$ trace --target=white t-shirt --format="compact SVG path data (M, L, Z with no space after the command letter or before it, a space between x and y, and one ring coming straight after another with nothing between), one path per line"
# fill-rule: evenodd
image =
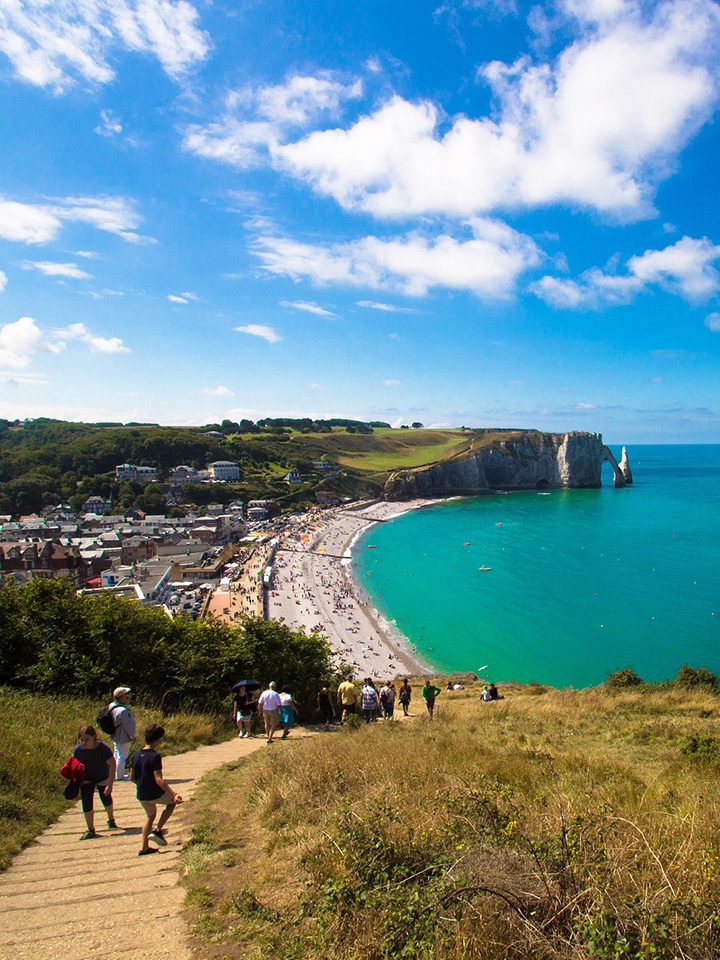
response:
M275 690L268 689L261 694L258 702L261 710L266 711L275 710L279 708L282 702L279 694Z

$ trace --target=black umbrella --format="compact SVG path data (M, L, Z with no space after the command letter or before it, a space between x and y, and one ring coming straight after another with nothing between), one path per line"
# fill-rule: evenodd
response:
M255 690L261 688L261 684L253 680L243 680L233 685L231 689L234 691L238 691L240 687L244 686L248 691Z

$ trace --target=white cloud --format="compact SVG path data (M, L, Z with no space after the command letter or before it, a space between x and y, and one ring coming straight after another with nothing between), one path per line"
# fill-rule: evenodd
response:
M93 251L78 250L74 252L74 256L76 256L87 259L98 259L98 254Z
M319 284L339 283L353 286L400 291L407 295L420 296L437 287L470 291L482 297L503 298L511 294L520 273L539 262L540 253L532 240L497 222L478 218L469 222L474 238L463 242L445 234L429 240L416 234L387 240L372 236L357 241L323 246L301 243L285 238L259 237L252 248L267 272L294 278L307 277Z
M7 282L7 276L4 272L0 270L0 292L4 292L6 288Z
M102 197L70 197L57 201L57 205L50 208L55 216L67 221L86 223L100 230L116 234L128 242L140 244L155 243L154 239L137 233L136 228L141 224L142 219L136 210L135 201L125 197L100 196Z
M55 329L52 335L62 342L69 340L78 340L88 344L93 352L114 354L115 353L127 353L132 352L123 343L121 339L116 337L106 338L95 335L82 323L74 323L63 329Z
M104 137L112 137L120 134L123 130L123 126L120 120L109 110L102 110L100 115L101 117L101 122L94 130L95 133Z
M402 381L393 379L386 379L382 381L383 386L392 387L400 386L402 383Z
M182 296L172 295L167 295L167 299L171 302L181 304L187 304L188 300Z
M91 279L92 275L81 269L75 263L61 263L46 261L28 261L26 260L21 262L21 267L26 270L35 269L47 276L77 279Z
M584 402L579 402L576 406L577 411L584 410L596 410L596 405L592 403Z
M56 239L62 229L63 221L87 223L101 230L113 233L132 243L155 243L155 239L137 234L136 229L143 220L136 210L135 200L123 197L72 197L57 199L43 205L29 204L6 200L0 197L0 239L29 244L43 244ZM97 256L90 251L77 251L78 256L92 257Z
M252 324L236 327L236 331L264 339L271 344L279 341L283 338L271 327L266 325Z
M416 312L413 308L405 307L399 307L394 305L373 301L358 301L357 305L361 307L385 312L402 313L412 313Z
M331 319L338 319L336 314L328 310L313 302L303 301L280 301L280 305L286 307L308 312L313 314Z
M641 256L631 258L628 263L629 270L645 284L656 283L681 295L689 300L702 300L714 295L720 288L720 276L712 264L720 258L720 246L713 245L707 238L695 239L685 236L673 245L658 251L647 251Z
M108 83L116 76L110 61L115 52L122 49L145 53L155 56L169 76L177 80L205 59L209 51L208 36L197 27L198 12L187 0L64 0L58 3L38 2L34 3L4 2L0 8L0 49L11 61L19 78L33 85L51 87L59 93L80 79L96 83Z
M361 96L362 85L359 81L346 85L327 76L293 76L283 84L231 91L225 98L224 110L219 120L206 124L193 124L186 128L182 146L190 152L238 167L249 167L264 163L290 131L305 127L317 121L325 115L335 118L343 102Z
M220 385L214 388L202 388L201 393L208 396L223 397L229 397L234 396L234 393L228 388L222 385Z
M31 317L21 317L15 322L6 324L0 328L0 368L9 368L13 370L22 370L30 364L32 355L42 350L43 334Z
M4 200L0 196L0 238L11 241L33 244L40 244L55 239L61 229L61 223L56 215L43 207Z
M478 77L489 85L499 108L496 117L456 117L444 133L445 119L437 106L429 101L411 102L397 96L347 129L316 130L301 140L280 145L274 151L276 163L349 209L363 210L382 218L434 213L464 217L501 208L532 207L560 203L594 209L627 219L648 215L656 183L671 171L674 157L707 118L718 100L718 82L713 65L720 29L716 5L709 0L668 0L653 6L646 20L635 3L612 4L613 15L598 16L599 4L575 3L581 35L551 62L536 62L524 57L512 64L493 62L482 67Z
M720 248L706 238L696 239L685 237L673 244L661 250L649 250L641 255L631 257L627 262L627 274L614 273L615 263L603 270L596 267L584 272L577 281L545 276L531 285L528 289L553 307L572 309L582 307L599 308L605 304L629 304L636 295L654 285L693 302L707 299L720 291L720 275L713 265L720 257Z
M708 315L705 319L704 324L707 328L713 332L720 333L720 313L714 312Z
M187 300L198 301L200 298L195 294L191 292L185 291L186 292L181 292L181 296Z

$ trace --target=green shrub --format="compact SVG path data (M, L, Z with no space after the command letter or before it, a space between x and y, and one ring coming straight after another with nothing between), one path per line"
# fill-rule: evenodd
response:
M642 685L646 682L636 674L637 673L629 667L610 673L606 682L607 686L611 688L622 688Z
M674 682L678 686L686 688L690 688L705 687L715 691L718 685L718 677L705 668L693 668L687 665L683 665L678 672Z

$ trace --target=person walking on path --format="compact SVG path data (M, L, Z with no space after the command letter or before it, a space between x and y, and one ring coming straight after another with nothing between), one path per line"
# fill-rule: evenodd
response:
M250 738L251 734L251 726L253 715L257 709L257 701L253 700L252 695L245 684L241 684L238 689L234 698L233 707L233 714L239 731L238 736L241 738Z
M113 754L108 745L97 738L94 726L86 725L79 728L78 743L73 750L73 757L85 766L85 778L80 786L81 804L86 823L86 832L79 838L82 840L93 839L97 836L94 826L94 810L93 805L94 793L96 788L106 813L108 828L117 828L114 816L112 792L116 766Z
M404 716L408 716L408 710L411 700L412 688L409 683L407 678L405 678L402 683L399 690L398 695L399 702L401 703L403 710Z
M152 724L145 730L145 746L134 754L132 761L132 779L137 788L137 798L145 811L146 819L142 828L142 845L138 857L158 852L157 849L149 847L149 839L164 847L167 843L164 834L164 826L174 811L176 804L182 802L183 797L176 793L162 777L162 759L156 749L165 734L164 728L158 724ZM158 821L157 827L153 829L158 805L166 806Z
M394 685L389 679L383 686L380 691L380 700L383 711L383 719L388 720L392 720L393 718L396 693Z
M431 681L426 681L422 688L421 693L422 698L425 700L430 720L433 719L434 707L435 699L441 691L440 688L434 686Z
M286 739L289 735L291 727L294 723L298 712L297 707L293 700L290 687L284 686L280 694L281 704L279 711L279 718L283 728L282 739Z
M115 726L115 731L113 735L114 745L114 754L116 765L116 778L122 781L130 779L125 770L131 743L135 740L136 732L136 723L135 718L126 703L127 695L132 691L127 687L121 686L116 688L113 693L114 701L108 706L112 713Z
M282 702L280 697L276 690L276 683L271 681L267 689L260 696L258 702L259 709L262 714L268 743L274 742L273 737L278 726L279 714L278 712Z
M363 712L363 719L364 723L368 724L375 719L375 716L379 703L377 690L372 682L371 678L366 678L361 693L361 704Z
M351 677L349 677L339 684L337 694L337 704L338 708L341 712L341 723L345 720L347 716L356 712L357 691Z
M335 716L335 712L328 683L324 683L318 694L317 699L318 709L323 720L323 730L328 732L330 723L334 721Z

